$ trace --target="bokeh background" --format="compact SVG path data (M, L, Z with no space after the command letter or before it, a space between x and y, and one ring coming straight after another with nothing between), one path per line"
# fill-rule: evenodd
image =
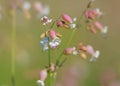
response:
M120 1L118 0L96 0L95 5L94 3L93 8L100 8L104 14L103 18L99 19L103 24L104 25L108 25L109 29L109 31L106 39L102 38L101 34L97 33L99 34L94 35L84 28L83 28L79 31L76 32L75 39L74 38L71 44L71 46L72 46L80 42L93 45L95 49L99 49L101 52L100 58L94 63L88 63L90 62L84 60L77 56L69 56L68 60L62 68L58 72L57 83L63 77L64 77L65 70L69 69L71 67L75 67L79 70L79 74L80 78L78 81L80 85L78 86L120 86L120 67L119 69L120 61L120 45L119 47L120 41L120 37L119 39L120 33L120 10L119 12L120 4L119 6ZM39 35L44 31L44 27L41 25L40 20L36 17L36 13L33 8L30 11L31 15L32 15L31 19L27 20L23 14L16 14L16 30L17 28L16 34L17 32L16 39L16 65L15 70L16 86L37 86L36 82L39 76L39 72L47 63L47 56L46 52L43 52L40 46L39 42L40 40ZM11 35L12 25L11 21L12 21L11 17L9 13L9 8L8 3L9 5L10 0L0 0L0 4L3 8L2 11L3 15L1 20L0 21L0 86L11 86ZM62 14L60 13L67 13L72 17L78 17L82 12L86 5L86 3L90 0L38 0L36 1L40 1L44 4L48 4L50 8L50 12L49 17L54 18L56 18ZM64 36L61 38L63 39L61 47L57 52L60 53L64 46L67 41L66 39L69 38L71 31L67 30L60 30ZM32 4L33 2L37 0L27 0ZM55 58L55 56L52 57ZM107 85L105 84L108 83Z

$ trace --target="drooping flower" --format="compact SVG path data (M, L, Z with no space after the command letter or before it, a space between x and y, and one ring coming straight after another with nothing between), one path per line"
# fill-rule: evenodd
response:
M71 17L67 14L63 13L65 14L62 14L62 16L63 20L64 20L69 23L72 23L73 22Z
M108 31L108 27L107 26L103 26L100 22L96 21L95 20L94 25L97 29L101 31L101 33L106 34Z
M89 19L93 19L92 20L96 18L96 17L100 17L103 13L101 12L99 8L95 8L97 9L89 10L85 11L84 16Z
M44 69L40 71L40 76L39 77L41 81L44 81L47 77L47 71L48 70Z
M83 59L87 59L87 57L85 53L89 54L91 56L90 61L91 62L95 61L98 57L99 59L100 51L98 50L94 50L92 46L90 45L83 45L81 42L78 46L78 50L80 50L79 53L80 51L80 55Z

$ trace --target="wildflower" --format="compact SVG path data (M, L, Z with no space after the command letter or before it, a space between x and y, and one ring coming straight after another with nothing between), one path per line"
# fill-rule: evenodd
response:
M48 32L47 30L46 32L41 34L40 37L40 38L44 38L40 41L40 43L43 47L43 50L47 50L50 46L51 49L55 49L59 44L60 46L61 40L59 37L61 37L60 33L56 32L52 29Z
M68 48L64 50L64 54L67 55L74 54L72 55L77 55L78 53L75 47L71 47L73 48Z
M73 22L71 17L67 14L62 14L62 16L63 20L64 20L69 23L72 23Z
M57 21L57 26L60 27L64 27L62 26L66 23L65 22L60 20L61 21Z
M91 45L83 45L81 42L78 46L78 50L80 50L79 53L80 51L80 55L83 59L87 59L87 57L85 53L89 54L91 56L90 61L91 62L95 61L99 56L100 55L100 51L98 50L95 51ZM82 53L82 51L83 51L83 52Z
M103 26L100 22L96 21L95 20L94 25L97 29L101 31L101 33L106 34L108 31L108 27L107 26L103 27Z
M44 86L44 82L47 77L47 71L48 70L44 69L40 71L40 75L39 78L40 78L37 82L38 86Z
M47 77L47 71L48 70L44 69L40 71L40 78L39 76L40 80L44 81Z
M47 37L43 38L40 42L40 43L43 47L43 50L47 50L48 48L48 43L49 37Z
M52 22L52 19L48 19L48 17L44 16L41 18L41 20L44 26L45 25L46 25Z
M93 19L92 20L96 18L94 17L99 17L103 14L100 10L99 8L95 8L97 9L89 10L85 11L85 12L84 16L89 19Z
M52 28L49 32L51 38L54 39L56 38L56 34L54 30Z
M37 82L38 86L45 86L44 83L45 85L44 81L40 80L37 80Z
M71 29L72 29L76 28L76 24L74 22L76 22L77 18L75 18L77 17L73 18L73 21L70 25L69 25Z
M55 48L59 45L60 45L61 41L57 36L56 38L52 40L49 42L50 48L54 49Z
M87 45L86 48L87 48L86 52L91 55L90 63L91 62L92 62L96 60L99 56L100 55L100 51L98 50L94 51L93 47L91 45Z

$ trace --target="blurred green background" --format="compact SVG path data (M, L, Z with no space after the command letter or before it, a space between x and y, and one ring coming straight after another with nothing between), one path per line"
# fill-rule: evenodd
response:
M70 56L68 61L66 62L64 67L58 72L58 79L59 81L59 79L63 73L62 71L67 68L65 66L69 67L68 63L69 64L72 65L78 63L79 66L81 70L81 72L84 72L82 77L81 78L80 82L80 86L103 86L102 83L101 77L108 74L108 76L113 75L115 78L109 81L111 82L116 81L120 82L120 67L119 69L120 61L120 37L119 39L120 33L120 16L120 10L119 12L120 4L119 6L120 1L118 0L96 0L95 5L94 3L93 8L100 8L104 14L103 18L99 20L105 25L108 25L109 29L108 36L107 34L107 39L102 38L101 34L97 33L99 34L94 35L88 31L83 28L80 30L76 32L75 39L72 40L71 46L75 45L80 42L93 45L95 49L99 49L101 52L100 58L94 63L90 63L86 61L85 61L77 56L73 57L74 56ZM40 20L36 18L36 13L33 9L29 12L31 12L32 17L30 20L26 20L25 17L17 14L16 17L16 26L17 32L16 30L17 35L16 40L16 65L15 70L16 86L37 86L36 82L39 76L39 72L47 63L47 56L46 52L43 52L40 46L39 42L40 40L39 35L45 30L43 26L41 26ZM0 86L11 86L11 79L10 81L11 75L11 40L12 20L10 14L9 16L8 2L11 0L0 0L0 3L3 7L3 17L1 21L0 19ZM57 18L61 13L65 13L69 14L72 18L74 17L78 17L86 6L86 3L90 0L40 0L43 4L48 4L50 8L50 13L49 17L53 18ZM67 41L66 39L70 36L71 31L60 29L60 31L63 34L61 48L56 52L60 53L64 46ZM32 3L37 0L30 0L31 4ZM53 58L55 58L54 55ZM115 86L117 85L112 85Z

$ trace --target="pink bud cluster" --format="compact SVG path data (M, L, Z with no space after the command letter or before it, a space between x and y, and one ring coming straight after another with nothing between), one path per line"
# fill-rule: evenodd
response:
M60 27L69 28L67 29L72 28L70 29L76 28L76 24L74 22L76 21L75 17L73 20L69 15L65 13L61 15L62 20L58 20L57 22L57 26Z
M90 55L91 57L89 61L92 62L96 60L99 56L100 55L100 51L98 50L95 51L93 47L90 45L84 45L81 43L79 44L78 45L75 49L75 47L73 48L68 48L64 50L64 54L67 55L73 54L74 55L80 55L83 59L87 59L87 55L86 54Z
M108 27L107 26L103 26L100 22L95 19L100 18L101 15L102 17L103 13L98 9L100 8L95 8L97 9L87 10L85 11L84 15L88 22L87 21L88 27L88 29L93 33L97 33L97 29L99 31L104 35L108 32Z

